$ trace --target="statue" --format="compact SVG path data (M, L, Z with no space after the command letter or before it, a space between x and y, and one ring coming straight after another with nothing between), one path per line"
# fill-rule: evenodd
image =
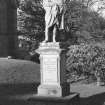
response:
M52 33L51 31L52 35L53 35L51 40L53 41L51 42L56 42L56 39L57 29L61 30L59 29L64 29L64 19L65 7L64 9L65 0L43 0L43 6L45 10L46 14L45 12L45 40L42 42L49 42L49 36L50 38L49 33L50 28L52 28Z

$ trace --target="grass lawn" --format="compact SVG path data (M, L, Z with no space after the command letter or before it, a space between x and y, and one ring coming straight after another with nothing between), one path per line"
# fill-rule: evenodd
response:
M105 87L103 86L98 86L95 84L94 83L85 85L86 84L80 84L78 83L74 85L71 85L71 90L72 92L76 92L80 93L80 97L81 105L105 105Z
M40 72L39 65L29 61L19 60L9 59L0 59L0 105L28 105L30 104L24 104L21 102L17 104L15 101L14 104L7 104L9 103L5 104L6 103L3 97L7 97L11 95L15 96L24 95L27 99L27 94L30 94L36 91L35 88L38 85L34 85L38 83L39 83L40 79ZM105 87L103 86L96 86L94 83L90 84L83 84L79 82L80 83L71 84L71 92L76 92L80 93L80 97L81 105L105 105L104 103L105 101Z
M21 60L9 59L0 58L0 84L4 84L8 83L11 84L16 83L14 84L23 83L30 83L39 82L40 80L40 71L39 64L38 64L28 61Z

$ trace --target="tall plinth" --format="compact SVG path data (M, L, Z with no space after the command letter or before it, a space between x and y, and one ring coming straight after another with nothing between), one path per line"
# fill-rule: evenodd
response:
M41 78L41 82L38 88L38 92L37 95L41 96L45 96L50 97L48 96L55 97L60 97L69 95L70 91L70 87L68 83L67 84L66 73L66 69L65 64L66 66L65 57L65 50L62 50L59 45L59 43L54 43L48 42L50 43L41 43L39 47L40 48L35 51L40 54L40 68Z

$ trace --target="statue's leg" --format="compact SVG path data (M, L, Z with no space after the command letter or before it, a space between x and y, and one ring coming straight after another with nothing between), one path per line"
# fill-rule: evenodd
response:
M46 27L45 30L45 40L42 42L48 42L48 36L49 30L48 32L48 27Z
M53 42L56 42L56 40L57 28L58 27L54 26L53 33Z

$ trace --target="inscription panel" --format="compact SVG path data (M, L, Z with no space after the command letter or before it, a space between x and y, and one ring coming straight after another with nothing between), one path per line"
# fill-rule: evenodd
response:
M57 70L58 66L57 62L58 64L57 60L57 56L51 56L53 55L49 56L45 56L43 60L43 82L48 84L52 84L57 83L58 79L58 73Z

